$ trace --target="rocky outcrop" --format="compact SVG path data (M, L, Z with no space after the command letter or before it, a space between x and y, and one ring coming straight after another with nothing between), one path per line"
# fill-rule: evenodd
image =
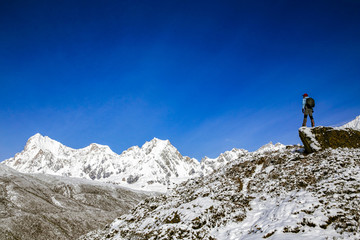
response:
M360 132L354 129L348 128L342 128L320 127L310 128L304 127L299 128L299 135L307 153L310 153L318 151L329 148L360 148Z

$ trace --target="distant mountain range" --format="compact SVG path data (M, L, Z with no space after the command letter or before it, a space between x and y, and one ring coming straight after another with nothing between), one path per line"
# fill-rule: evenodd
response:
M5 160L3 163L23 173L41 173L73 177L78 177L112 183L138 190L150 191L165 192L174 185L193 177L207 175L215 171L229 163L245 155L253 155L268 151L276 151L286 147L281 143L274 144L270 143L265 145L254 152L248 152L247 150L235 148L222 154L216 158L210 158L206 157L199 161L193 158L184 156L171 144L169 140L162 140L155 138L150 141L145 143L142 147L135 146L128 149L120 154L116 154L107 146L93 143L86 147L81 149L74 149L66 146L46 136L37 134L29 138L23 151L15 155L15 157ZM360 115L356 119L342 126L342 128L351 127L349 128L360 129Z
M178 150L167 140L162 140L155 138L150 141L145 143L142 147L135 146L130 148L119 155L115 153L107 146L92 143L87 147L80 149L74 149L66 146L46 136L37 133L28 140L23 151L15 155L15 157L6 160L2 163L24 173L41 173L73 177L78 177L112 183L138 190L165 192L174 185L193 177L207 175L220 168L233 160L250 153L246 150L233 148L233 150L226 152L215 158L204 157L201 162L193 158L182 156ZM259 152L276 150L285 146L279 143L275 145L269 143L258 150Z

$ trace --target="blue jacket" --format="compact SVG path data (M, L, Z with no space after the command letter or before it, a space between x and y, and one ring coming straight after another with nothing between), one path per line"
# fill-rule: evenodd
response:
M304 109L305 111L306 99L310 98L308 96L304 98L303 97L302 107L303 111Z

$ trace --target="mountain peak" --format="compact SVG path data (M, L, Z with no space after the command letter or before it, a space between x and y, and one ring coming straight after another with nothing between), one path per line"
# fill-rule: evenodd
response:
M97 151L102 150L108 152L109 150L112 154L113 152L110 148L109 146L105 145L103 145L95 143L91 143L88 147L85 147L89 149L89 151Z
M157 144L161 143L159 144L165 144L163 145L167 144L170 144L170 141L168 140L163 140L155 137L149 142Z
M30 143L36 143L40 141L44 138L45 138L44 136L39 133L36 133L36 134L30 137L27 142Z
M145 150L147 154L151 153L152 152L156 154L161 152L168 147L176 149L175 148L172 144L171 144L169 140L162 140L157 138L153 138L151 141L147 141L141 148L141 149Z
M33 148L47 149L51 150L52 149L57 148L62 144L52 139L47 136L44 136L39 133L36 134L29 138L26 144L25 149L26 150L35 149Z
M42 134L38 133L36 133L36 134L30 137L29 139L32 139L44 137Z
M104 145L96 143L91 143L90 145L84 148L80 149L77 150L82 151L84 151L83 155L84 154L106 154L114 156L118 156L118 154L113 151L108 145Z
M277 143L274 145L271 140L269 143L261 147L257 150L254 152L261 153L275 151L277 151L286 147L286 146L280 143Z

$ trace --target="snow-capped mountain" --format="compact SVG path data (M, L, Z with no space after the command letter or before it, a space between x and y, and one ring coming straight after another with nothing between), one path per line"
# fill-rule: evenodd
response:
M342 126L340 127L343 128L352 128L356 130L360 130L360 115L356 117L357 118L353 120Z
M213 172L231 162L249 153L247 150L234 148L230 151L226 151L225 153L220 154L220 156L216 158L212 158L204 157L201 161L200 166L201 164L201 169L204 175L207 175Z
M285 150L286 146L280 143L276 143L275 145L271 142L261 147L257 150L253 152L249 152L248 150L242 149L233 148L231 151L227 151L221 154L216 158L213 158L205 157L201 160L200 165L202 175L208 175L214 172L215 171L220 169L227 165L227 164L232 163L236 160L245 158L246 157L248 158L257 156L257 155L265 153L277 152Z
M56 141L38 134L36 134L29 139L23 151L15 155L15 157L4 161L5 164L21 172L30 173L42 173L74 177L78 177L115 183L124 186L136 189L165 192L169 186L187 179L197 172L199 168L199 163L197 160L182 156L174 146L167 140L161 140L156 138L146 143L141 147L135 146L130 148L119 155L115 153L107 146L92 143L87 147L80 149L72 149Z
M259 148L256 152L256 153L260 153L271 152L278 151L283 149L287 147L286 146L280 143L276 143L275 145L271 142Z
M86 147L81 149L74 149L66 146L46 136L37 133L28 140L23 151L15 155L16 156L4 161L3 163L23 173L44 173L48 174L83 178L113 183L123 186L138 190L164 192L176 184L193 177L207 175L220 168L232 161L246 155L250 155L280 150L286 146L279 143L273 145L271 142L254 152L248 152L247 150L235 148L222 154L216 158L210 158L206 157L200 162L193 158L182 156L178 150L167 140L161 140L156 138L146 143L141 147L135 146L128 149L119 155L114 152L107 146L93 143Z

